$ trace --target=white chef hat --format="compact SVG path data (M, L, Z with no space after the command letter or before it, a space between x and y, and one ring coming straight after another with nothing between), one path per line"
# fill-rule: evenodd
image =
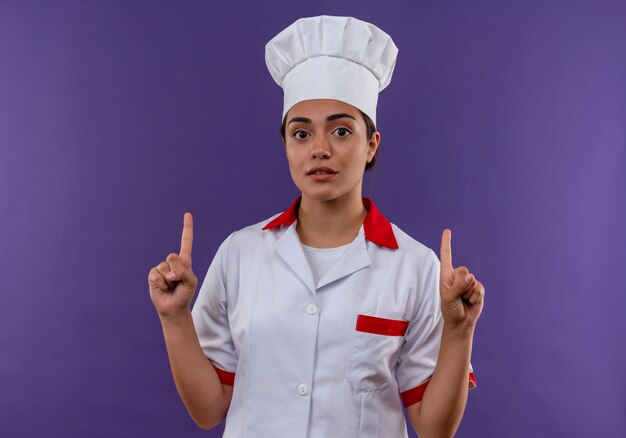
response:
M265 58L267 66L273 78L284 90L284 106L281 120L292 106L303 100L324 98L340 100L361 110L376 123L376 107L379 93L389 84L395 66L398 49L389 35L374 25L351 17L343 17L323 15L299 19L271 39L265 46Z

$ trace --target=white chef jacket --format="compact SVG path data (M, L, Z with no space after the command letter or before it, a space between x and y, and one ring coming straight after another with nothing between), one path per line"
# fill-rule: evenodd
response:
M304 253L312 273L314 282L317 285L326 272L331 268L347 248L350 245L348 244L333 248L317 248L301 244Z
M316 286L296 232L297 212L301 200L299 196L287 210L270 218L232 233L222 243L209 267L191 312L201 348L215 368L223 384L234 385L223 438L323 438L334 437L399 438L408 436L402 407L420 401L436 365L443 325L439 289L440 261L435 253L388 221L369 198L361 198L368 212L356 238ZM469 387L476 387L476 381L470 364Z

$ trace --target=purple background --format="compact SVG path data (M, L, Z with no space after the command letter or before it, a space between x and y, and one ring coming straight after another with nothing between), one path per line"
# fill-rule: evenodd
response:
M382 140L379 161L364 183L364 191L390 220L439 254L441 231L452 228L453 265L466 265L486 287L486 305L476 331L472 360L480 386L471 392L458 437L620 437L626 435L625 325L626 197L626 5L619 1L551 1L391 2L352 0L340 2L224 2L110 1L0 2L0 290L0 434L4 437L219 437L222 426L208 433L197 428L177 394L170 371L160 323L148 293L147 271L179 248L184 211L194 213L194 272L202 279L219 243L231 232L284 210L299 193L291 181L279 134L283 92L273 81L264 63L264 43L297 18L316 15L349 15L371 22L391 34L400 51L391 85L379 95L378 120Z

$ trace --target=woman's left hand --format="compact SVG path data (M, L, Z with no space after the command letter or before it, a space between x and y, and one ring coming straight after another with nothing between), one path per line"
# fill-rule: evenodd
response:
M476 279L464 265L453 269L452 263L451 244L451 230L447 228L443 230L440 253L440 284L441 308L444 321L450 328L462 330L473 330L483 308L485 290L483 284ZM469 277L468 283L465 278Z

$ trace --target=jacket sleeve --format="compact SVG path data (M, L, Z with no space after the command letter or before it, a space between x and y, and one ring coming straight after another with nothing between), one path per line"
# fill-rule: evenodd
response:
M420 270L417 287L417 297L418 301L415 306L416 311L411 319L404 343L402 347L396 370L396 377L402 401L405 407L421 401L427 386L436 366L444 323L441 311L441 302L439 289L440 261L434 252L430 250L424 267ZM471 389L476 386L476 382L471 363L469 367L468 385Z
M235 233L231 233L220 245L208 269L191 312L197 335L202 349L207 358L213 364L222 384L233 385L238 361L238 356L233 341L230 328L228 314L228 293L227 274L229 254L232 238Z

